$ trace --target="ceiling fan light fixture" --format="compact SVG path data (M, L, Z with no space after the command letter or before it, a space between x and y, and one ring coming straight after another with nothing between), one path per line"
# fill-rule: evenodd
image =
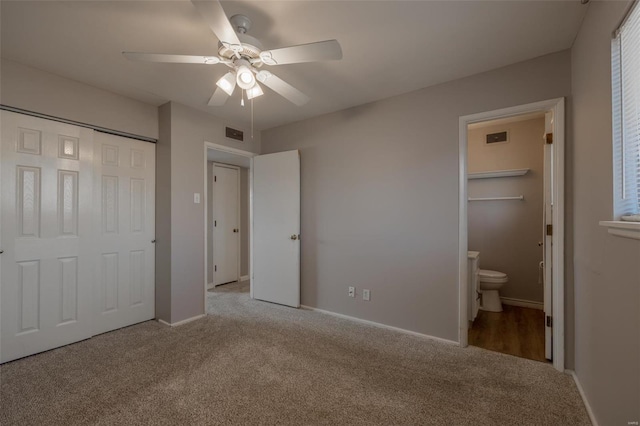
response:
M247 90L246 89L247 99L249 99L250 100L259 96L263 95L263 92L260 86L256 83L253 87Z
M230 96L232 95L236 85L236 79L233 73L229 72L226 74L216 82L216 85L222 89L226 93Z
M245 90L248 90L255 86L256 81L255 77L252 71L246 65L240 65L237 70L237 78L236 78L238 86Z

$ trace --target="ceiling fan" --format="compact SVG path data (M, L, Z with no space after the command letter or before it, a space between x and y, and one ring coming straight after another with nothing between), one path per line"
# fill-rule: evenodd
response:
M264 94L259 82L298 106L304 105L309 101L309 97L267 70L261 69L264 65L271 66L287 64L342 59L342 50L337 40L330 40L269 50L264 50L259 40L247 34L252 25L250 19L243 15L235 15L228 19L218 0L191 0L193 4L219 40L217 56L202 56L144 53L138 52L122 52L128 60L153 62L207 64L211 65L224 64L231 70L216 82L217 88L207 104L211 106L222 106L233 93L236 85L246 92L248 100Z

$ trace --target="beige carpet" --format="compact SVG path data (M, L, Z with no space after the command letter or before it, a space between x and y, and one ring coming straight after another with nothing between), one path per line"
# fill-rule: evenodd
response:
M588 418L572 379L546 364L473 348L462 349L456 346L363 325L314 312L293 309L250 300L245 286L235 284L209 293L210 316L176 328L149 322L98 336L86 341L0 366L0 425L83 424L125 425L146 424L282 424L303 425L321 424L344 425L589 425Z

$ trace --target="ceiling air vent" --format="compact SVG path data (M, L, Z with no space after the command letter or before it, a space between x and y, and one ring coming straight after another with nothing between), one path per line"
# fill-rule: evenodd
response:
M486 144L501 143L508 142L508 131L501 131L503 132L499 132L488 134L486 136Z
M243 141L243 131L242 131L228 127L226 127L226 137L240 141Z

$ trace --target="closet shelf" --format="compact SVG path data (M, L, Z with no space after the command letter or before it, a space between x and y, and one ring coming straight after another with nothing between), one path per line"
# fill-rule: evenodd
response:
M530 170L527 168L525 169L518 169L502 170L490 171L482 172L468 173L468 179L471 180L476 179L497 178L506 177L521 176L526 174Z

